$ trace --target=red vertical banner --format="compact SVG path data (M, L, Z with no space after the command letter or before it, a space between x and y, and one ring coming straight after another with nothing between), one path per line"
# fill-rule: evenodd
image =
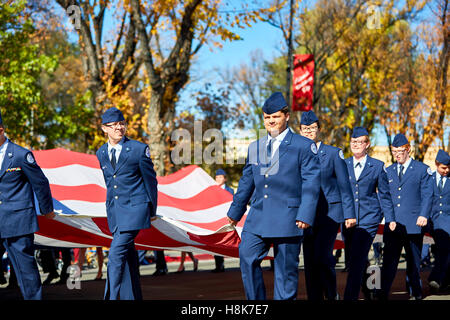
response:
M313 109L313 95L314 73L314 56L310 54L298 54L294 56L293 84L292 97L293 95L292 108L293 111L308 111Z

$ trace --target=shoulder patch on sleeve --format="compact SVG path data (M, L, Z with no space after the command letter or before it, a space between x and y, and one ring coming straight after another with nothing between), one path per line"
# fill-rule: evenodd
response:
M27 154L26 159L28 163L32 164L36 161L35 160L32 153L31 152Z
M433 172L429 166L427 169L427 173L430 175L433 175Z
M150 150L148 146L147 146L145 151L145 155L149 158L150 158Z
M342 160L346 159L344 157L343 151L341 150L339 150L339 156Z
M311 151L315 154L317 154L317 147L315 143L312 143L311 146Z

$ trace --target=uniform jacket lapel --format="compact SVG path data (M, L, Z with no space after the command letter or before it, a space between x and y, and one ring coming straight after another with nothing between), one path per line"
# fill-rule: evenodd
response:
M11 165L14 154L14 148L12 143L10 142L12 141L8 141L8 145L6 150L2 166L0 172L0 178L2 178L6 171Z
M124 141L122 145L122 149L117 163L116 168L114 172L117 172L123 165L127 160L129 156L130 150L131 152L131 146L130 148L128 141L130 140L126 137L124 137Z
M325 149L324 144L322 141L320 144L319 150L318 148L319 157L321 165L324 163L325 163L327 154L326 151L326 147Z
M393 180L395 183L395 185L399 185L400 182L399 181L397 167L397 163L394 163L393 165L389 167L389 169L391 172L391 176Z
M348 169L348 172L350 176L350 178L354 180L355 182L356 180L356 178L354 170L353 161L353 157L351 157L346 160Z
M446 194L450 193L450 177L448 176L447 175L446 179L442 192L440 192L438 187L437 186L437 171L436 171L433 176L433 180L434 186L435 189L438 194Z
M413 174L413 173L415 166L414 161L412 158L411 161L404 174L400 182L399 181L399 186L403 185ZM397 173L397 179L398 177L398 171Z
M367 157L366 162L364 167L359 177L358 181L359 181L370 173L372 169L372 158L368 156Z
M268 168L268 172L277 162L279 162L281 158L282 157L285 155L289 148L289 146L291 142L292 137L292 133L289 128L286 130L289 130L285 137L281 142L279 147L278 149L272 158L271 162L270 163L270 167Z
M112 167L111 162L109 158L108 151L108 145L106 142L101 148L101 158L102 156L101 163L102 167L106 166L106 168L101 168L104 169L108 168L108 170L112 172L114 171Z

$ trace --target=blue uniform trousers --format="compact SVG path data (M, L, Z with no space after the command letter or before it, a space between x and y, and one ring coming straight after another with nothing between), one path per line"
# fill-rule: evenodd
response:
M346 229L345 234L346 244L345 250L348 250L349 260L349 268L344 296L344 300L357 300L362 286L365 291L367 287L365 282L368 277L366 271L368 264L368 254L374 238L374 235L369 232L365 229L358 226Z
M384 248L383 263L381 271L381 294L383 299L387 298L389 293L397 271L399 261L403 247L405 248L407 267L406 274L409 280L413 297L422 297L422 288L420 278L420 269L421 255L423 240L423 233L417 234L408 234L404 225L397 223L396 229L392 232L386 225L384 229L383 240L385 244Z
M248 300L266 300L266 292L264 284L262 270L260 265L262 261L267 255L271 245L273 245L274 257L274 300L281 300L296 299L298 287L298 268L300 249L303 236L272 238L262 237L249 232L243 231L241 235L241 242L239 246L240 267L246 296Z
M434 266L429 276L428 281L436 281L440 285L445 284L445 280L446 274L450 267L450 237L448 233L441 229L436 229L438 230L433 230L431 234L435 242L435 257Z
M8 256L12 264L23 296L25 300L42 300L42 289L40 276L34 254L34 234L32 233L26 235L1 239L3 245L8 253Z
M107 278L104 299L107 300L116 300L120 298L122 300L142 300L142 294L139 279L139 269L137 252L135 248L134 240L140 230L134 230L132 231L125 231L123 232L117 231L113 234L113 238L109 252L107 271Z
M336 275L335 268L336 260L333 255L333 249L339 227L339 224L329 217L325 216L320 219L320 223L316 223L312 228L308 228L305 232L303 243L303 250L306 286L308 300L323 300L324 296L329 300L334 300L337 295Z

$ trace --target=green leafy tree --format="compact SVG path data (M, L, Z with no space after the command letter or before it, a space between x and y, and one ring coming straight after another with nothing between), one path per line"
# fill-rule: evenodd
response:
M39 46L31 41L34 30L33 22L26 10L26 1L9 1L0 3L0 62L0 106L8 137L21 144L35 148L45 145L49 128L48 124L52 118L53 114L51 109L42 104L41 86L39 82L40 74L44 71L51 72L56 67L56 58L39 54Z

